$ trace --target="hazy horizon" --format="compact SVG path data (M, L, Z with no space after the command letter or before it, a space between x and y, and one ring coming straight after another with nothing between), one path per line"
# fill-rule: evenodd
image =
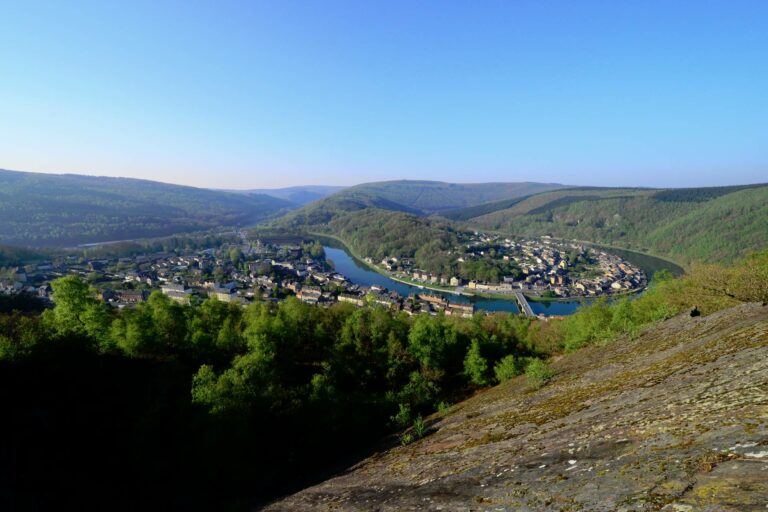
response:
M64 175L77 175L98 178L138 179L173 185L187 186L222 191L272 190L307 187L329 187L348 188L363 184L396 181L409 181L414 182L425 181L449 183L466 185L473 184L502 183L513 183L528 182L561 185L568 187L589 187L598 186L614 188L692 188L747 185L768 183L768 180L756 177L755 181L737 181L725 179L721 183L705 184L692 183L683 186L645 185L626 183L610 185L595 183L567 183L552 181L543 181L526 179L512 180L493 180L485 181L471 180L467 181L445 180L437 178L431 179L416 177L353 182L340 184L335 183L315 182L300 183L289 185L240 187L218 186L203 186L189 183L169 181L157 178L126 175L111 175L100 173L92 173L61 171L45 171L14 169L4 166L0 166L0 171L19 172L27 172L35 174Z
M602 186L687 187L764 182L768 169L768 96L767 40L768 4L744 1L613 4L601 2L490 2L479 6L468 2L364 4L338 1L315 5L298 2L263 3L179 4L141 1L128 4L84 3L77 6L44 0L5 6L0 41L4 78L0 85L0 166L21 171L131 177L216 189L282 188L310 183L345 186L374 181L421 179L458 183L527 181Z

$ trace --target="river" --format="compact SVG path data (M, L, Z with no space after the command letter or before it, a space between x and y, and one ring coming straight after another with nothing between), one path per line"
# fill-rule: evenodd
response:
M473 303L477 309L493 312L506 312L519 313L519 308L514 300L484 298L473 296L469 297L446 292L428 290L396 281L382 274L371 270L362 263L353 258L344 248L324 245L327 260L332 261L337 272L347 277L352 283L368 287L375 285L381 286L398 293L404 297L416 293L432 293L443 296L454 302ZM625 250L605 249L622 257L644 271L649 278L658 270L667 269L674 275L679 275L683 274L683 269L671 262L643 254ZM554 315L568 315L574 313L582 306L589 303L589 299L577 300L537 302L529 301L530 306L535 314ZM333 241L326 239L328 243Z
M327 259L333 262L336 271L349 279L352 283L368 287L375 285L382 286L403 296L419 293L432 293L446 297L452 302L473 303L477 309L495 312L506 312L519 313L519 308L514 300L492 299L477 297L468 297L447 292L427 290L399 282L377 272L371 270L350 256L344 249L324 246ZM529 302L535 314L556 315L568 315L577 310L584 303L575 301L541 302Z

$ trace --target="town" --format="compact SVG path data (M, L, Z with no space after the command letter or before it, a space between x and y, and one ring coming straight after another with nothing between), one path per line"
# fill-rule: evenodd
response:
M159 291L171 299L186 305L212 298L225 302L246 305L256 301L281 301L292 295L306 303L328 306L338 302L349 303L361 307L368 304L377 304L409 314L443 312L447 315L470 317L476 312L471 304L452 303L440 296L423 293L405 297L378 286L364 287L353 283L333 269L326 259L320 243L290 244L245 241L197 251L163 252L112 258L90 258L72 254L48 261L0 270L0 294L32 294L50 303L52 290L49 282L66 275L77 275L97 289L102 300L117 308L131 307L147 300L153 291Z
M473 303L448 300L445 295L429 293L429 287L459 295L507 295L511 300L517 293L546 298L569 297L592 297L641 289L647 284L644 273L619 257L576 243L559 242L546 238L539 240L516 240L474 233L456 255L461 260L492 255L515 269L513 275L503 276L500 283L467 281L457 276L438 276L413 268L413 259L390 257L375 266L369 257L366 262L393 278L417 286L422 289L406 297L376 284L368 287L353 283L326 261L323 247L318 241L283 243L249 239L242 233L239 240L209 248L192 251L167 251L120 257L100 258L69 254L47 261L1 270L0 275L0 294L33 294L47 301L51 298L51 280L70 274L78 275L96 288L104 301L117 308L130 307L145 300L156 290L176 301L187 304L213 298L225 302L246 305L255 301L280 301L292 295L306 303L328 306L340 301L361 307L367 304L376 304L411 315L421 313L470 317L476 312Z
M628 292L643 289L648 281L643 271L618 256L579 243L558 241L546 236L536 240L516 240L475 232L468 237L463 246L452 251L458 264L469 260L483 258L502 262L511 270L496 283L465 279L456 275L438 275L415 268L412 258L387 257L377 264L370 258L365 258L366 262L394 278L404 282L441 288L451 288L460 293L488 295L510 295L520 291L531 297L549 298L592 297Z

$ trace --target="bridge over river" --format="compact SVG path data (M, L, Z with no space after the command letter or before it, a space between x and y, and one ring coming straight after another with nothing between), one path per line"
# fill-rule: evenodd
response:
M536 316L527 300L521 291L515 291L514 294L520 307L520 311L527 317L532 317Z

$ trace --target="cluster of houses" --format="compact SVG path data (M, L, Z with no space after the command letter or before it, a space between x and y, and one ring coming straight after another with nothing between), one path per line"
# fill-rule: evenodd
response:
M559 242L546 237L539 240L528 240L512 241L508 239L503 240L504 253L503 257L512 260L522 271L521 279L517 280L506 278L501 286L509 285L535 295L541 295L548 292L552 295L562 297L594 296L634 290L646 287L647 281L643 272L618 256L581 244L570 242Z
M34 274L30 276L26 269L18 268L7 269L3 276L0 276L0 294L6 295L21 294L37 295L43 298L47 298L49 296L51 289L49 285L39 285L35 284Z
M504 267L516 269L515 275L502 276L501 282L495 283L464 279L457 275L439 275L415 268L412 260L394 257L384 258L379 264L380 268L389 272L393 277L421 284L457 288L464 293L514 294L517 290L533 296L578 297L620 293L643 288L648 283L643 272L618 256L577 243L556 241L548 237L532 240L516 240L475 232L464 241L464 245L454 250L457 265L475 258L496 258L504 262ZM374 263L370 258L365 258L370 264Z
M132 307L147 300L152 292L159 291L171 299L186 304L211 298L230 303L245 305L257 300L280 301L292 295L307 303L326 306L341 302L362 306L373 303L411 314L423 313L471 316L475 310L470 306L456 305L427 296L404 297L378 286L365 287L352 283L344 276L332 270L322 255L315 257L299 244L244 243L181 253L163 252L116 258L93 258L71 255L52 261L6 270L5 277L0 277L0 293L25 293L37 295L44 299L51 299L50 281L66 275L78 275L99 290L100 296L106 303L118 308Z
M297 244L250 242L244 238L240 242L197 251L163 252L115 258L91 258L70 254L51 261L2 270L0 274L0 294L28 293L49 300L51 293L50 281L71 274L79 275L98 289L104 302L119 308L130 307L147 300L152 291L158 290L171 299L185 304L210 298L230 303L245 305L257 300L280 301L291 295L309 304L328 305L341 302L357 305L376 304L411 314L421 313L472 316L475 307L466 303L453 303L441 296L419 293L405 297L376 285L367 287L353 283L330 267L321 252ZM473 258L500 258L506 268L515 269L514 275L505 276L497 283L466 280L457 275L437 275L417 269L412 259L393 257L382 260L377 266L393 277L424 284L424 289L434 285L449 287L462 294L487 293L503 295L524 292L527 296L578 297L620 293L642 288L647 284L645 273L619 257L581 244L556 241L545 237L537 240L515 240L474 232L454 252L458 263Z

